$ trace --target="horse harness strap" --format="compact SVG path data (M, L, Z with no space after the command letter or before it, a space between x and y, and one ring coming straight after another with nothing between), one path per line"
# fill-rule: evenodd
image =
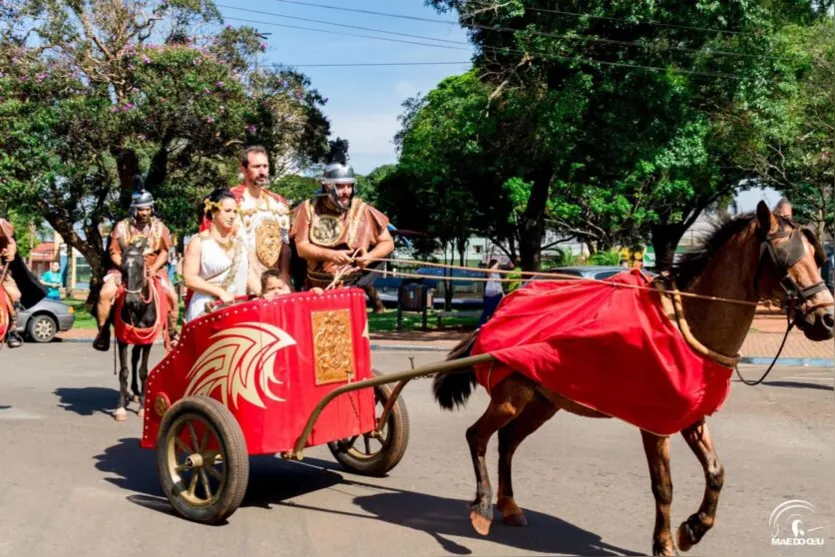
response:
M774 233L757 232L761 242L759 260L754 280L754 290L759 291L759 280L767 255L777 272L779 284L786 294L787 298L787 316L794 312L797 320L819 306L815 304L804 311L804 305L818 293L827 290L826 282L822 281L802 289L789 274L789 269L800 261L806 253L806 249L803 239L805 234L801 228L793 226L787 219L783 219L779 230ZM782 245L775 247L773 240L786 237L790 239ZM818 259L817 246L816 249L816 260ZM786 224L792 227L787 230Z

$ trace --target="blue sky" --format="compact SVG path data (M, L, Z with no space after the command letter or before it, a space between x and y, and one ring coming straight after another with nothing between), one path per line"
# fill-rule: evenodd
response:
M302 0L308 2L357 9L402 14L450 24L400 19L292 4L274 0L217 0L224 17L231 26L250 25L262 32L270 33L268 51L259 59L261 64L286 64L294 66L310 77L313 86L329 100L323 110L331 122L333 136L349 139L351 161L358 173L366 174L379 165L396 162L396 154L392 139L400 127L397 118L402 112L402 102L413 95L430 91L442 78L467 71L473 50L467 42L466 32L460 28L451 14L439 14L419 0ZM441 39L437 44L453 48L441 48L355 37L350 34L370 35L405 41L428 42L422 39L403 37L243 11L251 10ZM762 198L773 208L780 196L772 190L755 189L740 194L737 199L742 211L751 211ZM338 67L315 67L308 64L397 63L404 62L464 62L460 64L433 64L416 66ZM327 30L327 33L276 26L270 23ZM252 20L245 22L229 18Z
M282 63L295 66L311 78L313 87L329 100L323 109L331 122L333 135L347 138L350 143L349 155L356 171L365 174L382 164L397 162L392 140L399 127L397 116L402 113L402 101L415 94L428 92L443 78L467 71L473 50L469 44L436 43L460 49L438 48L348 36L344 34L370 35L406 41L427 42L420 39L401 37L247 12L220 6L223 17L257 20L259 24L227 20L232 26L250 25L262 32L269 32L269 50L259 59L262 64ZM450 14L439 14L423 4L423 0L310 0L316 3L408 15L453 23L447 24L398 19L289 4L272 0L218 0L218 4L285 15L436 38L467 43L467 36ZM457 65L353 67L305 67L305 64L358 63L386 63L390 62L465 62ZM324 33L273 26L267 23L326 29L331 32Z

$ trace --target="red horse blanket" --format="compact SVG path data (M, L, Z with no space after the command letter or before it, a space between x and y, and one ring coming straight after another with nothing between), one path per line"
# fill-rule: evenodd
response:
M490 391L514 370L573 401L656 434L671 435L720 409L729 394L732 369L721 365L696 352L663 310L659 292L614 286L601 282L568 280L556 282L533 282L506 297L478 335L471 354L491 353L498 362L476 366L479 383ZM636 270L619 274L606 281L627 285L652 286L647 278Z
M168 299L158 276L154 276L150 302L155 304L156 310L156 321L151 327L140 328L124 321L122 312L125 300L125 293L123 284L117 293L113 317L115 337L122 343L132 345L145 345L153 343L165 329L169 312Z

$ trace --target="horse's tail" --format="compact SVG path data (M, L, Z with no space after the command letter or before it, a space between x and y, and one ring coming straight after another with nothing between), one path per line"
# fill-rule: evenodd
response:
M433 391L436 400L443 409L452 410L457 406L464 406L477 382L475 370L472 366L452 372L436 375L433 381ZM457 345L448 353L446 361L451 361L468 357L477 338L478 330Z

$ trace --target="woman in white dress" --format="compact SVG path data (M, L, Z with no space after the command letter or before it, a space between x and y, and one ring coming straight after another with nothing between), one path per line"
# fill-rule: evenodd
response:
M256 293L260 291L260 280L249 264L247 253L243 240L237 229L238 220L236 200L230 191L225 189L217 189L204 199L203 213L211 222L210 228L193 237L185 251L183 266L183 277L186 286L194 292L184 315L185 324L207 313L209 303L218 301L228 303L247 293L247 288Z

